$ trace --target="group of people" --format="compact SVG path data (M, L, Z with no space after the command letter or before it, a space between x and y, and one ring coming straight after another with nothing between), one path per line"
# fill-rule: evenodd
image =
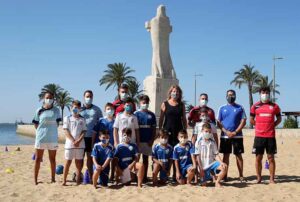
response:
M80 185L84 158L85 158L89 176L95 188L99 186L107 186L109 181L114 181L118 184L128 184L135 180L139 188L144 183L149 181L148 175L149 157L152 156L152 181L154 186L167 183L169 178L180 184L199 184L204 185L211 180L215 185L220 188L222 180L227 181L227 177L230 153L235 154L239 176L241 183L246 181L243 175L243 161L242 154L244 153L243 136L242 130L246 124L247 117L244 108L236 102L236 93L233 89L226 92L227 103L220 108L216 119L214 110L208 107L208 95L204 93L200 95L199 106L195 106L189 113L187 118L184 104L182 100L182 90L176 84L169 89L166 101L162 103L157 130L156 115L148 109L150 101L146 94L139 97L138 110L133 99L128 96L128 87L125 83L118 88L118 99L111 103L107 103L104 108L105 114L104 118L100 108L93 104L93 92L89 90L84 91L83 104L78 100L72 101L71 114L63 118L63 127L66 139L65 146L65 163L63 175L63 185L67 184L67 178L72 160L75 160L76 170L76 183ZM262 161L265 150L270 164L270 183L274 183L275 169L275 161L274 156L277 151L275 133L275 128L281 121L281 114L279 106L270 100L270 91L268 87L260 88L260 100L251 107L250 114L250 123L255 125L255 138L252 153L256 154L256 164L257 183L261 183ZM36 139L35 144L36 156L34 170L34 182L38 185L38 175L41 161L43 157L44 149L48 150L51 169L51 180L55 183L56 153L58 146L58 132L57 128L61 120L59 108L55 107L54 95L48 92L44 94L43 106L36 111L33 121L36 129ZM194 129L189 140L187 131L188 125ZM217 127L221 130L220 139L217 133ZM218 154L223 153L223 158Z

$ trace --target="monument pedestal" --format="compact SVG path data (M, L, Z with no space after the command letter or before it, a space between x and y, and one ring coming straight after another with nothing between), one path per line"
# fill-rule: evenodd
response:
M157 117L157 119L160 115L160 110L162 102L164 102L168 97L168 92L169 88L173 85L178 85L179 81L177 79L169 78L171 79L165 78L159 78L152 75L147 77L146 77L143 84L144 86L144 94L148 95L150 99L149 110L151 110Z

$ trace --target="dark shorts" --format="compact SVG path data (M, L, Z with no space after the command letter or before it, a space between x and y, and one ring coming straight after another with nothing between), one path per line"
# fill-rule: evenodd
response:
M85 145L85 150L83 151L91 153L92 151L92 138L90 137L84 137Z
M228 154L232 153L232 147L233 149L233 154L238 155L244 153L244 151L243 138L220 138L220 153Z
M275 137L273 138L255 137L254 142L252 153L257 155L259 154L263 155L265 150L267 154L276 154L277 152L277 148L276 139Z

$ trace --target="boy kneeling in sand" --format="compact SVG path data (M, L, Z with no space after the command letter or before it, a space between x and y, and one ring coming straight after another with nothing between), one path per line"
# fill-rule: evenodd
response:
M108 178L110 169L110 163L113 157L113 150L112 145L109 144L109 138L110 140L109 132L106 130L102 130L104 131L100 131L99 140L99 142L94 145L91 155L93 158L94 167L93 182L94 187L97 188L97 181L100 175L100 184L103 186L107 186L108 182Z
M81 176L81 172L83 165L83 159L85 146L85 142L83 140L85 133L87 129L86 127L86 123L84 118L80 116L79 112L81 107L81 102L75 99L72 103L72 115L64 117L63 126L63 128L65 132L66 137L65 146L65 158L66 160L64 168L63 184L61 185L66 185L66 181L69 170L69 168L71 164L73 159L75 159L76 170L76 174L77 178L76 180L78 186L79 185L81 181L80 176Z
M192 155L194 155L194 148L191 141L188 141L188 136L187 131L183 130L178 133L178 137L179 143L174 147L173 156L173 160L175 161L176 173L176 178L178 183L181 184L191 184L191 180L193 179L195 175L196 165L195 158L192 158Z
M167 179L170 174L170 169L172 164L172 160L173 150L172 146L168 144L168 135L167 131L163 130L160 130L159 133L159 143L158 143L154 146L152 151L153 167L153 185L156 186L158 181L157 178L158 173L160 173L160 179L159 183L164 184L166 183Z
M211 132L211 126L209 123L205 123L202 127L202 135L200 139L195 143L195 153L197 159L198 165L199 171L200 169L200 175L203 180L202 181L202 185L205 186L207 181L215 178L217 176L215 183L216 188L217 187L221 187L220 181L223 179L227 172L227 164L223 163L219 155L219 154L216 143L215 144L214 138ZM210 175L212 174L213 176Z
M118 161L116 173L116 180L117 184L121 182L123 184L130 184L132 178L134 178L136 174L138 179L137 178L138 187L142 187L142 183L144 175L144 165L138 162L138 150L136 144L130 143L131 139L132 130L129 128L124 128L122 131L122 141L121 143L117 145L114 156L117 160Z

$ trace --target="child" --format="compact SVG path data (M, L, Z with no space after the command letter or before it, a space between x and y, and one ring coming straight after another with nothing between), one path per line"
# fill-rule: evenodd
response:
M91 155L93 159L94 166L93 183L94 187L97 188L97 181L100 175L100 184L104 186L107 186L108 182L108 178L110 167L110 163L113 157L113 153L112 148L109 144L109 140L110 138L109 134L107 130L102 130L104 131L100 131L99 140L99 142L95 144Z
M131 143L132 132L130 128L126 128L124 129L123 130L122 141L123 142L116 146L115 154L114 155L118 162L117 166L116 179L117 184L119 181L119 177L121 177L122 184L123 183L130 183L132 177L131 177L133 173L136 173L138 178L137 183L138 181L138 187L142 187L142 182L144 175L144 165L140 163L137 161L138 157L138 153L136 144Z
M144 180L142 181L146 182L148 181L147 177L148 165L148 157L151 156L152 148L152 147L156 133L156 118L154 113L148 110L150 98L146 95L141 95L139 98L140 110L135 112L134 115L137 117L139 126L140 141L139 150L142 155L144 167L145 167L145 173Z
M63 128L65 132L66 137L65 148L65 158L66 160L64 168L63 184L62 185L66 186L66 180L72 160L75 159L76 171L76 180L78 186L80 184L80 180L81 172L83 165L83 159L85 146L85 142L83 140L85 134L87 129L85 120L84 118L80 116L79 112L81 107L81 102L75 99L72 103L72 115L68 116L65 117L63 123Z
M214 176L218 174L215 184L216 187L221 187L220 181L223 179L227 172L227 164L223 163L219 155L216 143L215 142L211 133L211 126L209 123L205 123L202 127L202 137L196 142L195 147L195 155L197 155L198 165L198 167L200 171L200 175L203 179L203 184L205 187L207 181L211 179L211 174L212 172Z
M172 163L173 148L168 144L168 135L167 131L163 130L159 130L159 143L155 145L152 152L153 166L153 186L157 186L157 176L160 171L160 183L166 183L168 176L169 176Z
M93 130L92 145L100 141L99 140L100 131L107 130L109 133L109 141L110 145L114 146L113 126L115 121L114 112L114 107L112 103L107 103L105 106L105 112L106 116L104 118L100 118L99 121ZM110 180L112 181L114 178L115 167L115 163L113 159L111 162L111 171Z
M194 148L191 142L188 139L187 131L183 130L178 133L178 137L179 143L174 147L173 156L173 160L175 161L176 173L176 178L178 183L181 184L191 184L191 181L195 175L196 164L195 160L192 156L194 152Z
M114 123L115 119L114 114L114 108L112 104L113 103L107 103L105 106L105 112L106 116L102 118L100 118L98 123L95 126L93 130L93 136L92 143L94 144L98 142L99 142L99 132L102 130L108 130L109 134L109 143L112 145L114 145L113 128Z
M201 139L202 129L203 124L208 123L211 125L211 131L212 133L217 146L218 146L218 139L217 132L215 124L212 123L209 118L207 109L203 108L200 111L200 118L199 116L200 122L197 122L194 128L193 133L192 139L192 143L195 144L196 140L197 141L200 137Z
M132 98L126 98L124 101L125 105L124 106L125 109L124 112L117 114L116 119L113 126L114 128L114 145L115 147L120 143L122 142L122 132L124 128L130 128L132 132L131 141L131 143L137 144L138 147L140 142L139 135L139 129L137 117L134 115L133 114L133 109L134 103Z

